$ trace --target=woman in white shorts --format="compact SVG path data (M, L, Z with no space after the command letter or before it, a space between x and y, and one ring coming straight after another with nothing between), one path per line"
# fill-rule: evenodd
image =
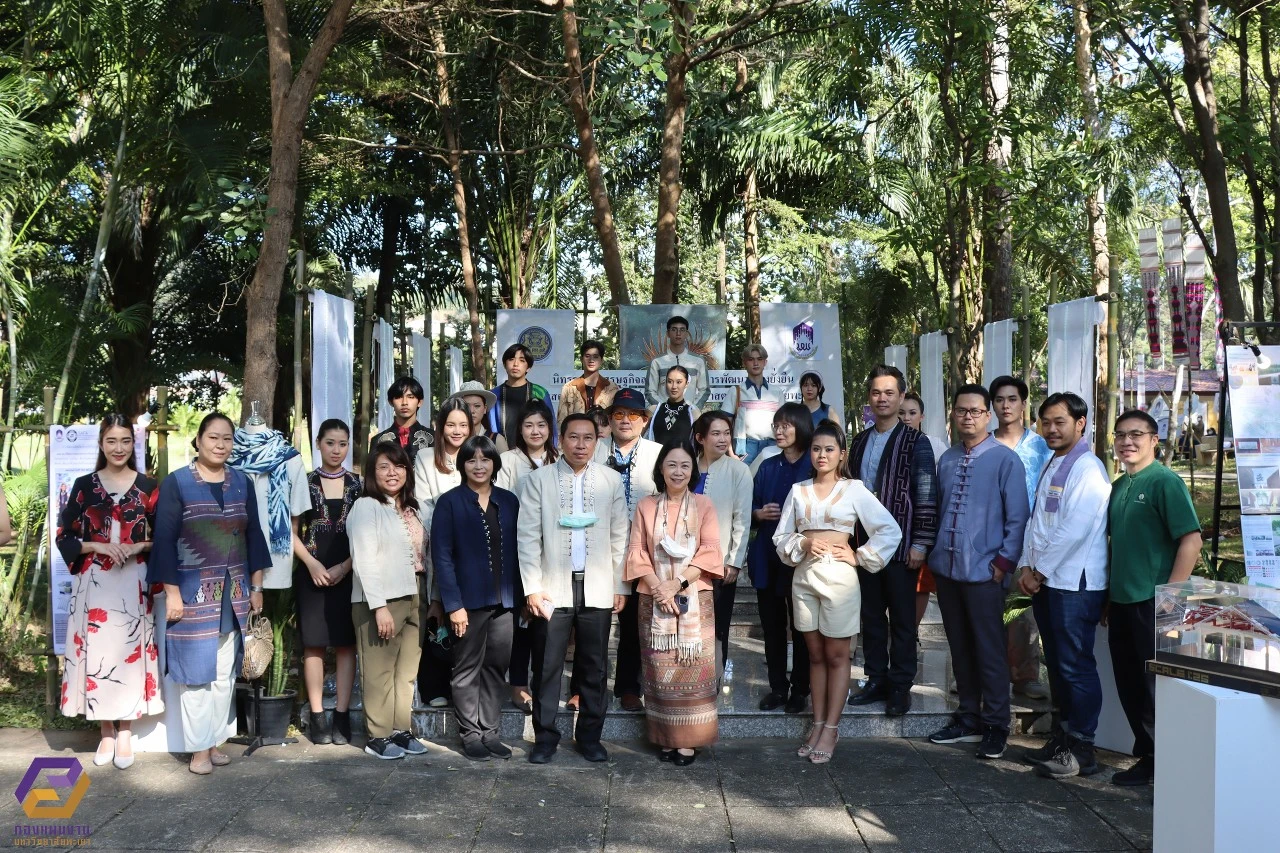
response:
M861 600L856 566L861 566L871 572L881 571L897 548L903 535L896 521L862 482L840 476L846 451L843 430L826 422L815 429L810 449L814 478L794 484L784 504L773 542L783 563L797 567L793 581L794 625L804 636L810 660L811 691L814 715L811 730L797 754L818 765L829 762L839 737L839 722L849 690L851 639L859 631ZM868 536L866 544L854 550L849 541L859 524Z

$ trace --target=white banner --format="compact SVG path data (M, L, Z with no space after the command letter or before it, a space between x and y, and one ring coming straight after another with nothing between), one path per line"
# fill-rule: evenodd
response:
M824 400L845 421L845 408L841 336L838 305L828 303L765 303L760 305L762 342L769 354L768 364L769 380L788 388L798 400L800 377L807 372L818 373L826 390Z
M50 585L52 601L53 648L56 655L64 655L69 608L74 580L59 550L53 545L61 514L69 498L72 485L77 478L95 471L99 451L98 442L99 426L91 424L66 425L51 425L48 466L49 501L46 525L48 549L50 556ZM146 429L140 425L134 425L135 465L139 471L145 470Z
M312 442L320 424L330 418L339 418L351 428L353 422L354 398L353 384L355 341L355 322L354 305L352 301L321 291L314 291L310 294L311 310L311 418ZM313 448L312 459L320 460L318 448ZM353 464L350 449L346 462L347 468Z
M747 375L746 370L713 370L708 373L711 391L703 410L725 409L725 404L734 386L746 381ZM800 401L798 377L787 373L785 368L776 370L771 364L765 369L764 378L769 384L783 386L786 401ZM601 374L622 388L632 388L644 392L647 370L602 370ZM554 380L564 382L581 375L579 371L564 373L555 373Z
M925 433L950 445L949 433L947 429L948 402L945 393L942 357L948 346L947 336L942 332L931 332L920 337L919 345L920 359L920 393L924 402L925 416L922 425Z
M528 375L528 380L547 389L553 408L557 407L565 375L572 379L581 375L581 371L576 369L575 332L575 312L571 310L533 309L502 309L497 311L494 363L496 379L500 383L506 380L506 374L501 362L501 355L506 348L516 343L524 344L533 356L534 364Z
M431 427L432 407L431 372L431 340L416 332L410 332L412 352L412 369L413 375L424 388L424 402L418 413L418 420L421 425Z
M897 368L906 376L908 369L908 347L904 345L892 345L886 347L884 353L884 364Z
M1013 375L1013 349L1014 332L1017 328L1017 323L1012 318L985 324L984 328L983 341L983 361L982 384L989 387L992 381L1000 376Z
M395 381L395 355L394 332L392 325L381 318L375 324L374 335L377 371L374 375L376 379L376 398L378 402L376 425L376 430L381 431L390 427L394 421L394 411L386 396L386 392Z
M462 355L461 349L455 346L452 346L447 348L449 379L449 392L451 395L457 392L463 382Z
M1094 435L1092 419L1094 411L1096 380L1095 363L1096 327L1105 321L1105 307L1091 296L1048 306L1048 350L1047 367L1048 393L1074 392L1088 404L1089 419L1085 435L1089 438L1092 447Z

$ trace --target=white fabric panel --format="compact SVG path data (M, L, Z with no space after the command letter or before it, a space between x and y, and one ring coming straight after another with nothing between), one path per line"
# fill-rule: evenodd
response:
M988 387L995 378L1006 375L1013 375L1014 332L1017 328L1016 320L1007 319L986 324L984 328L983 341L983 365L982 384Z
M326 419L339 418L350 426L353 422L354 398L355 308L353 301L320 291L310 293L311 311L312 361L311 384L311 425L312 433ZM350 449L346 462L347 468L353 464ZM318 448L313 448L313 459L320 459Z
M462 358L462 352L460 348L451 346L447 350L448 357L449 383L450 394L456 393L463 381Z
M425 401L418 413L418 422L424 426L430 427L432 410L431 371L432 364L431 355L431 343L430 339L416 332L411 332L410 342L412 349L412 368L414 377L420 382L424 389Z
M948 346L947 337L944 332L931 332L920 337L919 343L921 380L920 391L925 407L924 430L927 434L950 445L949 434L947 428L947 404L945 392L942 357Z
M892 345L885 348L884 364L895 367L905 375L908 369L908 348L904 345Z
M1105 306L1091 296L1048 306L1048 393L1075 392L1088 404L1090 416L1086 434L1092 442L1093 432L1094 397L1096 384L1095 356L1096 344L1096 327L1105 321Z
M395 372L394 331L392 326L384 320L378 319L375 326L374 335L377 353L376 391L378 403L376 429L380 431L388 428L394 423L394 412L386 397L386 392L395 380Z

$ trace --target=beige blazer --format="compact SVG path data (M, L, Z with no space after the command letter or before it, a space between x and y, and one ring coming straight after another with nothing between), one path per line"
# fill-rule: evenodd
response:
M384 606L388 600L417 594L419 590L413 563L413 547L425 554L426 542L411 542L406 525L393 504L384 504L373 498L363 497L356 500L349 512L346 525L351 544L353 577L352 603L366 602L372 610Z

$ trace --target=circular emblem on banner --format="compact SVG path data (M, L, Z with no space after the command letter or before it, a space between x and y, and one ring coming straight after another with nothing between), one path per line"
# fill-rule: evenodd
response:
M809 321L804 321L793 327L790 350L792 355L799 359L810 359L818 352L818 345L815 327Z
M549 331L539 326L532 326L523 330L517 337L518 342L528 348L533 358L537 362L545 361L553 349L553 339Z
M76 430L72 429L68 429L66 432L66 440L70 443L75 442L78 436Z

